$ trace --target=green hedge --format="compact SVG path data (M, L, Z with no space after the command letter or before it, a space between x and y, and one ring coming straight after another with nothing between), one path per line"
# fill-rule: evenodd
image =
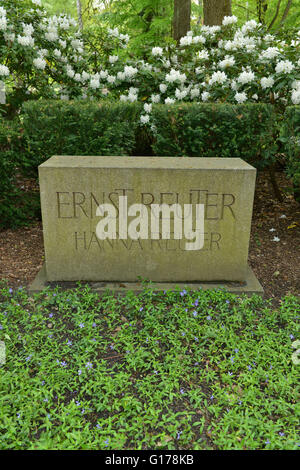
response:
M31 101L23 105L22 114L24 129L24 137L26 145L23 161L23 167L36 172L38 165L54 155L131 155L135 146L137 125L142 106L135 104L105 102L99 103L91 102L41 101Z
M0 230L10 227L13 228L22 225L27 225L35 218L39 216L40 211L39 206L39 194L31 192L24 192L17 183L17 178L20 173L19 163L20 157L23 153L23 140L21 124L18 119L12 120L6 120L0 117Z
M234 105L226 104L177 104L169 106L163 105L156 106L153 112L156 129L156 137L152 148L155 154L161 156L220 157L240 157L259 168L263 168L272 162L277 148L274 140L276 121L272 106L261 104Z
M240 157L260 169L264 168L274 163L279 142L284 147L279 150L287 155L286 161L288 174L293 180L296 192L294 196L299 197L300 177L300 166L299 149L300 107L288 107L285 117L275 113L272 105L258 104L237 105L221 104L194 104L154 105L152 113L154 137L147 127L140 126L140 116L143 112L142 105L138 103L87 102L45 101L31 101L24 104L21 115L14 121L0 120L0 228L26 223L30 215L37 214L38 209L34 201L26 201L29 195L22 196L15 186L16 174L19 170L28 175L37 176L37 166L55 154L66 155L148 155L206 157ZM282 126L279 140L279 126Z
M284 148L284 152L287 156L287 161L286 170L288 175L292 180L294 188L294 196L296 200L300 202L300 106L294 106L287 108L281 129L281 134L280 139L283 144Z

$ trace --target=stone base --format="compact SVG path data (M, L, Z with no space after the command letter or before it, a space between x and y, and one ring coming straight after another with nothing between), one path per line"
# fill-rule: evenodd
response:
M151 283L152 288L157 291L168 290L172 290L178 287L182 289L185 288L190 288L194 290L203 289L209 289L222 288L232 293L252 295L253 294L263 295L264 291L263 288L254 274L251 268L248 265L248 268L245 282L207 282L181 283ZM129 290L137 293L141 292L144 288L142 284L138 282L137 283L109 282L94 282L80 281L84 285L88 284L95 292L100 294L108 290L114 293L126 294ZM40 292L47 287L53 287L58 286L64 289L68 289L77 287L77 282L57 282L47 282L45 263L34 280L29 286L27 291L31 294Z

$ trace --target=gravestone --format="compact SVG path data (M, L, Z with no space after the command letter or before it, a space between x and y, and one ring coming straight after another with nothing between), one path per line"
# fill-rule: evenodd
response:
M249 284L249 276L256 282L254 291L261 290L247 264L256 174L255 168L238 158L136 157L54 156L39 166L39 174L45 255L44 281L79 281L136 283L140 279L148 279L157 283L177 284L182 283L234 283L238 286ZM202 225L198 231L199 243L193 246L192 232L185 231L185 206L190 209L194 229L197 206L200 210ZM110 226L116 228L106 239L99 227L108 214L117 216ZM139 238L131 236L133 222L139 213L131 210L137 207L145 208L139 226L135 223L135 233L144 233ZM181 229L176 231L174 223L176 218L177 225L181 220ZM163 233L162 222L169 217ZM112 212L105 212L109 204ZM163 212L162 207L173 210ZM151 219L155 212L157 220ZM127 215L127 222L122 216ZM151 231L155 224L156 231ZM144 231L140 229L144 223Z

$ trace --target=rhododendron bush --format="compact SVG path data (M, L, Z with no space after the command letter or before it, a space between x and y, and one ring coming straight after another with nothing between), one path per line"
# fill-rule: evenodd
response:
M144 110L140 118L141 125L151 122L152 103L199 102L226 102L233 103L260 102L273 103L282 106L300 104L300 31L290 40L266 32L262 25L253 20L247 22L240 28L236 27L237 18L233 16L224 18L222 26L199 26L181 39L178 48L175 44L161 45L150 48L145 45L144 60L135 59L125 52L130 37L116 29L107 29L103 34L101 49L91 46L94 42L78 30L75 20L64 15L48 17L39 0L1 0L0 15L0 89L2 100L17 107L25 100L39 97L69 99L108 99L132 102L140 100L144 103Z

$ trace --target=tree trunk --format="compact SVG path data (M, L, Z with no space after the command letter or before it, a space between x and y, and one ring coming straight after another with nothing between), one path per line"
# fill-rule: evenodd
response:
M268 7L268 3L267 0L257 0L257 7L258 19L260 23L265 24L265 18Z
M275 22L278 16L281 3L282 0L278 0L278 1L275 14L271 22L268 27L268 32L271 29Z
M82 15L81 0L77 0L77 12L79 27L82 32L83 26Z
M282 17L280 23L279 27L280 26L283 24L287 17L292 4L292 0L288 0L287 4Z
M190 29L191 5L191 0L174 0L174 5L173 28L173 38L179 43L180 38L185 36Z
M231 0L204 0L204 6L203 4L204 14L204 24L210 26L217 25L221 25L222 21L225 16L232 16L231 4Z

